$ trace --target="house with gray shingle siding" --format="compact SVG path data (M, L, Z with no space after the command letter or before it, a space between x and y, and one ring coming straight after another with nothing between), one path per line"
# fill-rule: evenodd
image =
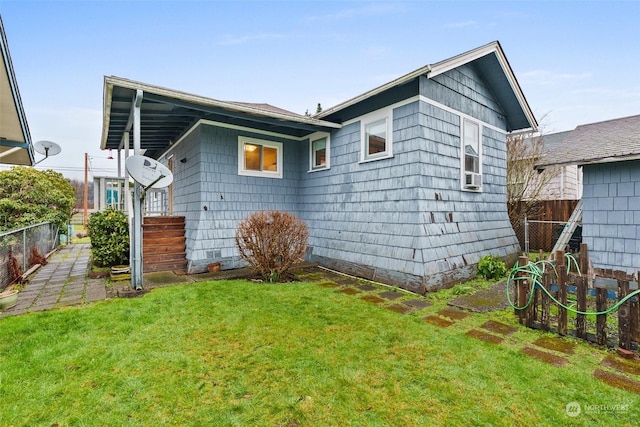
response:
M594 268L620 270L633 275L640 269L640 198L640 115L633 116L579 126L564 137L563 143L575 149L565 151L562 157L547 160L537 166L544 167L552 165L579 165L583 171L583 192L582 239L587 245Z
M420 293L446 286L474 275L480 258L491 253L512 260L520 250L508 218L506 204L506 134L538 126L498 41L426 66L308 118L265 104L240 103L214 100L115 77L105 77L105 114L102 148L122 149L128 145L130 125L124 126L136 96L141 97L142 148L147 147L145 154L169 165L174 175L172 213L186 217L187 256L190 273L205 271L207 264L217 260L227 269L242 265L233 239L239 221L257 210L283 210L295 213L307 223L310 232L308 260L347 273L396 285ZM161 116L165 127L157 131L167 132L166 123L176 123L172 134L144 138L144 128L153 129L153 120Z

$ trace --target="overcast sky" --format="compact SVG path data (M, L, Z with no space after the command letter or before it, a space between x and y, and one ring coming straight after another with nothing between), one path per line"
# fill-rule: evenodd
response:
M51 140L61 144L63 152L37 166L58 170L70 178L84 178L84 152L91 156L91 176L116 175L116 162L107 160L108 153L99 150L102 128L103 76L112 75L222 100L268 103L302 114L307 110L314 112L319 101L325 109L427 64L438 62L498 39L534 113L548 132L571 130L578 125L640 114L640 1L506 1L484 2L443 1L383 2L353 1L132 1L54 1L0 0L0 9L18 83L33 141Z

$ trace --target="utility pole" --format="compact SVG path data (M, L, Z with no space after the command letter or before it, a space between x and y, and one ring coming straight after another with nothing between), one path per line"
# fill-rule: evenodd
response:
M84 207L83 223L85 231L87 230L88 222L88 157L89 159L88 153L85 153L85 158L84 181L84 194L83 209Z

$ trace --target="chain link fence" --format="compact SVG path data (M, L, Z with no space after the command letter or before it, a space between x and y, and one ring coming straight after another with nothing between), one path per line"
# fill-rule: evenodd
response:
M12 276L10 266L16 263L23 273L29 269L33 264L32 259L34 252L42 256L44 256L58 246L59 236L59 231L57 227L48 222L42 223L18 229L0 233L0 267L0 290L4 289L15 282L17 278Z
M551 252L554 246L568 222L564 221L552 221L530 220L525 218L524 222L514 227L515 232L521 247L525 253L538 252L541 250L546 253ZM582 227L578 225L571 238L568 245L571 252L578 252L582 239Z

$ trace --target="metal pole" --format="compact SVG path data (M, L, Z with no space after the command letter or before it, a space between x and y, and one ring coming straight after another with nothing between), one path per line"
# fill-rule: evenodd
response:
M529 234L529 224L527 216L525 216L524 223L524 227L525 253L529 254L530 249Z
M84 230L87 231L88 217L88 153L85 153L85 159L84 182L84 192L83 209L84 207L83 214L83 222Z
M132 267L131 285L136 290L142 290L143 278L142 239L142 195L141 186L138 182L134 182L134 193L132 238L133 256L131 261ZM141 142L140 109L143 97L143 90L137 90L134 102L133 111L134 155L140 155L141 149Z

